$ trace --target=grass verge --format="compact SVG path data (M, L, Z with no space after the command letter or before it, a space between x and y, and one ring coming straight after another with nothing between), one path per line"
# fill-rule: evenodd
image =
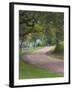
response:
M22 60L20 60L19 63L19 79L27 79L40 78L49 78L62 77L65 75L61 74L50 72L49 71L44 69L38 68L30 64L26 63Z
M24 48L22 51L23 54L30 54L34 52L36 50L44 48L42 47L37 47L35 48Z

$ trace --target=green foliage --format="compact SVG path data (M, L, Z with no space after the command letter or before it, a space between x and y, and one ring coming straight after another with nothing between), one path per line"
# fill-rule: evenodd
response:
M43 25L39 24L35 24L35 26L34 27L37 32L40 32L38 31L42 32L43 28Z
M64 54L64 42L60 42L58 45L57 44L54 52L60 54Z
M47 70L43 70L45 69L38 68L30 64L23 62L25 61L20 60L19 63L19 79L26 79L39 78L46 78L59 77L63 77L63 74L61 74L50 72Z
M32 41L35 42L37 38L38 39L41 39L42 40L42 44L41 42L40 46L45 46L49 44L50 45L56 44L57 46L59 43L59 42L64 40L64 13L62 12L46 12L32 11L26 11L20 10L19 13L19 40L23 41L21 42L25 41L32 42ZM59 48L59 47L60 46L56 47Z
M54 52L59 54L63 54L64 52L64 43L60 41L64 41L64 13L62 12L47 12L31 11L26 11L20 10L19 13L19 40L21 40L21 43L25 41L32 42L32 41L35 42L37 38L38 39L41 39L42 43L38 46L45 46L49 44L52 45L52 44L56 44L56 47ZM20 57L19 70L19 78L22 79L38 78L59 77L64 76L61 74L53 73L46 70L41 69L34 66L30 64L28 64L23 61L22 60ZM27 49L25 53L25 51L24 49L25 54L26 53L31 53L32 52L36 49L28 49L28 52ZM21 58L21 53L20 56Z

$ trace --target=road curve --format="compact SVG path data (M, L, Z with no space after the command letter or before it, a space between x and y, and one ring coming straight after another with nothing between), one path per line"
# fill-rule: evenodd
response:
M50 47L47 47L37 50L31 54L30 55L28 54L29 55L24 55L23 58L24 61L28 63L32 64L40 68L42 68L52 72L63 73L64 73L64 60L58 59L47 55L44 53L48 52L49 49L49 52L52 47L48 48Z

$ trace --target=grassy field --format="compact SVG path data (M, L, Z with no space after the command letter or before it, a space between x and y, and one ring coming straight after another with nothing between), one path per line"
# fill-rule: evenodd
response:
M22 60L20 60L19 65L19 79L26 79L39 78L48 78L59 77L63 77L63 74L61 74L50 72L47 70L43 70L45 69L38 68L30 64L26 63Z
M31 54L33 51L44 48L42 47L37 47L35 48L24 48L22 51L23 54Z

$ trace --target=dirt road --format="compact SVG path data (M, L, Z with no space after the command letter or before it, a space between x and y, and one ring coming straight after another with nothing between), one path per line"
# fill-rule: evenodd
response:
M26 62L34 65L40 68L46 69L52 72L63 73L64 73L64 60L59 59L51 57L52 56L46 55L46 52L48 52L55 47L50 46L52 47L45 47L41 49L34 51L32 54L28 55L24 55L23 58L25 62L26 60Z

